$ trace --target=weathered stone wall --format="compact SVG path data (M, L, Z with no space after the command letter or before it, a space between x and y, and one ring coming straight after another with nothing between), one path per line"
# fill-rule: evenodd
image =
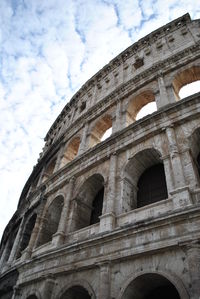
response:
M5 299L11 289L12 298L30 298L59 299L77 297L81 298L118 299L163 297L187 299L198 299L200 295L200 171L200 93L181 100L178 95L181 87L187 84L200 79L200 20L191 21L189 15L185 15L150 34L127 49L102 69L83 86L65 107L48 132L44 150L22 192L17 210L5 231L1 243L0 256L1 282ZM161 169L166 185L167 194L161 192L150 175L149 182L141 183L142 177L156 165L161 165ZM157 111L139 120L135 120L138 111L148 103L153 101L157 103ZM138 186L143 186L147 197L152 184L156 190L151 190L157 199L151 197L149 201L139 202ZM6 293L4 284L6 275L12 275L13 269L19 272L17 283L13 282ZM101 141L104 132L112 126L112 135L105 140ZM91 215L95 210L100 219L91 225ZM103 195L102 207L98 202L100 190Z

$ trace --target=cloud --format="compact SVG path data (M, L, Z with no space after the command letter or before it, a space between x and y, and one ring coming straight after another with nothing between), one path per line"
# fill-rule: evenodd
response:
M107 63L118 54L138 39L171 20L189 11L192 18L200 18L200 8L197 7L196 0L187 1L183 0L178 1L174 0L165 1L157 0L129 0L125 1L117 0L42 0L0 0L0 107L1 111L0 126L0 136L1 140L0 149L0 185L1 195L0 226L1 232L15 210L21 190L34 166L44 145L43 138L54 120L66 103L82 84Z

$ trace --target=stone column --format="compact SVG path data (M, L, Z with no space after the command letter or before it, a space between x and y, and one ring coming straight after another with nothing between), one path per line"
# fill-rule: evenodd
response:
M167 127L166 129L166 133L168 141L169 152L171 164L173 180L174 182L174 187L175 189L170 192L170 196L171 194L173 198L173 203L175 208L179 208L181 206L190 205L191 203L191 197L190 192L188 186L186 186L184 174L182 165L179 152L177 145L175 132L173 127Z
M61 167L60 168L61 164L61 161L63 157L64 146L63 145L60 149L60 150L57 155L56 163L55 167L54 172L58 171Z
M7 242L1 256L0 263L0 272L3 272L3 267L6 262L7 259L6 259L8 248L9 242L7 239Z
M110 293L111 287L111 283L110 264L108 263L104 263L99 265L100 269L100 273L99 278L100 278L99 285L99 299L110 299L111 297Z
M187 256L189 271L191 279L191 299L199 299L200 297L200 244L197 242L191 242L191 243L187 245Z
M115 153L111 155L110 159L110 163L109 174L107 196L104 202L105 208L104 206L105 215L104 213L101 217L100 215L100 231L106 231L111 230L114 228L115 222L115 207L116 187L116 182L117 162L117 157L116 153Z
M71 109L71 116L69 122L69 127L73 122L73 121L75 113L75 108L74 105Z
M19 286L15 285L17 286L14 286L13 294L11 298L12 299L18 299L22 298L21 289L20 290Z
M183 169L180 157L178 148L177 146L175 132L173 127L169 127L167 128L166 129L166 133L168 141L169 152L171 161L172 169L174 178L175 188L181 187L185 185L185 179L183 173Z
M66 232L66 229L69 216L69 212L70 200L72 199L75 177L72 177L69 182L67 191L67 195L65 199L64 205L62 211L60 220L57 232L54 234L53 239L53 244L56 246L63 243Z
M158 97L156 97L156 102L158 110L159 109L164 106L171 103L175 102L174 99L169 98L167 92L166 86L165 85L164 78L162 72L159 72L158 75L158 84L160 96Z
M16 256L20 245L20 241L23 231L25 222L25 218L23 215L23 217L20 224L18 231L13 244L12 249L10 253L9 259L8 260L8 264L12 264L12 263Z
M168 193L169 196L170 192L174 190L174 183L172 171L170 156L168 155L169 156L162 157L165 173L167 187Z
M52 276L51 276L47 278L44 283L42 294L42 298L45 299L49 299L53 298L53 291L55 283L55 278Z
M116 110L114 119L112 127L112 134L122 129L121 123L122 109L121 101L119 100L117 100Z
M181 154L181 158L183 162L183 166L184 172L186 179L188 185L190 185L191 189L196 188L198 185L199 187L199 177L197 169L197 167L195 164L194 160L192 156L191 149L189 148L187 148L183 150Z
M79 155L83 153L86 149L87 145L87 141L86 143L87 139L88 127L88 123L86 123L83 129L82 139L79 147L78 154Z

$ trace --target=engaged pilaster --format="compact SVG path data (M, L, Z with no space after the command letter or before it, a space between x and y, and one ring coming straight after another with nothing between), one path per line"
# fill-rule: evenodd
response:
M89 126L88 123L86 123L83 129L83 132L81 141L78 152L78 155L82 154L86 149L87 145L87 141L88 127Z
M111 298L110 294L111 286L111 279L110 268L110 264L105 262L106 263L99 264L100 269L100 273L99 290L99 299L109 299Z
M175 99L168 96L167 90L165 85L164 78L162 72L159 72L158 77L158 79L159 95L157 95L156 100L157 107L158 109L168 104L175 102Z
M108 231L113 229L115 225L115 205L116 185L116 181L117 161L117 157L116 153L115 153L111 155L110 159L110 163L109 174L107 195L106 200L104 203L105 206L103 210L104 212L105 213L101 216L100 217L100 231Z
M188 262L188 266L191 280L191 299L199 299L200 293L200 245L198 241L194 241L189 244L186 245L186 249Z
M176 137L175 132L173 127L167 127L166 129L166 133L168 141L168 145L170 158L172 173L174 185L174 189L170 193L173 197L173 203L175 208L179 208L181 206L190 205L191 203L191 197L188 186L186 186L186 184L183 169L179 152L176 140Z

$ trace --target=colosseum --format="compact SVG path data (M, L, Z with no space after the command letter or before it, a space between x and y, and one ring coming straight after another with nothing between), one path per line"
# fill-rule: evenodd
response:
M0 256L0 298L5 299L139 299L200 299L200 293L200 92L180 100L179 91L184 85L200 79L200 20L193 20L186 14L151 33L126 49L84 84L66 105L49 130L45 138L45 145L38 161L24 187L15 213L5 229L1 243ZM156 103L156 111L137 120L137 113L146 105L152 102ZM105 133L112 128L112 134L104 140Z

